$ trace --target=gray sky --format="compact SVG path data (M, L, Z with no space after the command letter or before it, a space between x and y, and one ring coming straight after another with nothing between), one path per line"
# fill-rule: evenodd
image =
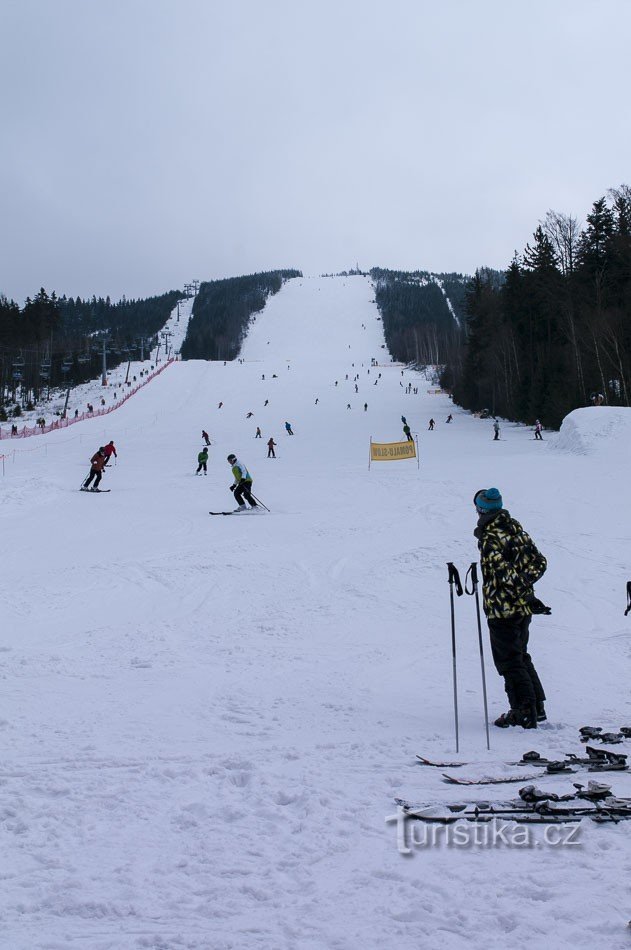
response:
M359 265L473 272L478 265L505 267L549 208L583 215L606 188L631 181L630 67L631 1L615 0L269 0L0 0L0 291L20 302L43 286L62 294L144 296L174 288L193 278L207 279L281 267L298 267L311 274Z

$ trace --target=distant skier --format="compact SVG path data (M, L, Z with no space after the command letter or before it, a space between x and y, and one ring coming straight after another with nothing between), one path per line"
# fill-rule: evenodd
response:
M496 419L493 424L494 436L493 440L495 441L500 439L500 428L499 423Z
M276 443L271 436L267 443L268 447L268 458L276 458L275 453L275 449Z
M205 443L207 446L211 444L210 441L208 433L204 430L202 430L202 438L204 439Z
M403 426L403 430L406 436L408 442L409 441L413 441L413 439L409 425L407 423Z
M355 385L355 392L357 395L358 391L358 387L356 383Z
M223 405L223 402L219 402L218 407L218 409L221 409Z
M368 405L367 407L367 403L364 403L364 411L367 411Z
M253 411L252 413L251 411L247 413L246 416L247 419L251 418L253 415Z
M237 511L242 511L246 510L246 506L243 500L245 498L253 509L258 507L251 494L251 489L253 481L245 465L239 461L234 454L230 454L227 459L231 466L234 479L234 484L229 488L233 493L238 506Z
M350 410L351 408L351 404L347 404L347 410Z
M107 461L107 457L104 450L104 447L100 447L97 451L91 458L91 469L80 490L99 491L98 487L102 478L102 473ZM94 479L94 484L90 489L90 484Z
M435 420L432 418L430 418L429 422L428 431L433 431L435 427Z
M285 423L285 428L288 435L292 436L294 435L291 424L288 422Z
M265 407L269 404L269 400L267 398L264 403L264 407Z
M496 669L503 678L510 705L509 711L498 718L494 724L500 727L519 725L525 728L537 728L537 723L546 720L544 701L546 697L543 688L528 652L529 626L533 614L550 614L551 610L535 597L533 586L543 575L547 566L546 558L541 554L523 528L503 507L502 497L497 487L476 491L474 502L478 516L478 522L474 534L478 541L483 584L483 603L489 629L492 653Z
M451 413L447 416L446 423L450 423L453 421L453 417Z
M261 430L259 426L257 426L256 431L255 438L262 438Z
M537 419L535 424L535 428L534 435L535 440L542 440L542 427L541 422Z
M316 398L315 401L315 405L318 405L319 401L319 398Z
M112 439L103 449L105 453L106 457L106 466L110 461L112 454L117 460L117 454L115 446Z
M195 474L199 476L202 472L207 475L208 447L204 447L198 454L198 466Z

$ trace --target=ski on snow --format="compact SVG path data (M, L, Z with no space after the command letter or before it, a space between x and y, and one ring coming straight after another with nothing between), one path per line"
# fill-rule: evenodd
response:
M483 775L475 777L456 776L443 772L444 781L457 785L480 785L513 783L537 777L542 774L571 774L584 767L593 772L616 771L628 771L627 756L602 749L587 748L588 757L566 754L565 760L552 760L542 757L536 752L527 752L520 761L505 763L509 766L524 766L537 767L545 770L545 772L511 776L496 776ZM436 762L417 755L420 764L431 767L446 768L458 768L471 763L450 763ZM486 767L481 763L481 768Z
M431 823L449 824L461 820L487 822L498 817L518 822L531 823L575 822L587 817L595 821L610 821L615 822L631 818L631 799L613 796L610 785L590 781L587 786L574 783L576 791L562 795L544 793L531 784L519 790L519 799L495 802L484 801L449 803L429 803L416 805L399 798L394 801L410 818Z
M95 494L100 493L108 493L112 490L108 489L85 489L81 488L80 491L87 493Z
M219 515L223 516L236 515L241 515L250 513L254 509L249 509L245 511L209 511L210 515L218 516Z

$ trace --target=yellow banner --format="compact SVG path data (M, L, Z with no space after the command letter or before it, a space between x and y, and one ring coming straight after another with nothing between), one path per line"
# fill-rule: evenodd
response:
M379 443L371 442L371 459L374 461L384 461L416 458L416 447L414 441L403 441L405 442L385 443Z

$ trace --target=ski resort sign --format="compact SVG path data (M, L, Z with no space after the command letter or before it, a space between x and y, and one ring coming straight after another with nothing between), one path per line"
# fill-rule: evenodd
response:
M369 467L372 461L396 461L416 458L418 467L418 458L417 443L411 440L407 440L402 442L386 443L374 442L371 437L370 444Z

